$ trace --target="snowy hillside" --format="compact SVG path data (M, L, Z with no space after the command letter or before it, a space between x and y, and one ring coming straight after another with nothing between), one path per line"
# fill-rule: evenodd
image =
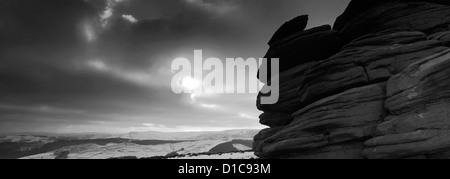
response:
M120 136L120 138L132 139L137 140L217 140L230 139L228 140L237 139L252 139L258 132L258 130L226 130L228 131L208 132L186 132L174 133L152 132L134 132L130 133Z
M102 134L66 134L62 135L52 134L19 134L0 136L0 158L44 159L54 159L59 153L68 153L64 158L73 159L101 159L127 157L130 156L138 158L149 158L157 156L180 155L186 155L204 153L224 153L250 150L253 142L251 138L256 134L257 130L229 130L231 131L211 132L195 132L173 133L151 132L136 132L118 135Z
M105 146L95 145L89 144L85 145L68 147L60 149L58 150L63 151L69 151L70 153L68 159L104 159L128 156L134 156L138 158L147 158L157 156L164 156L172 152L177 152L178 154L199 153L209 152L208 151L215 146L228 141L222 141L218 140L210 141L203 141L183 142L174 144L152 145L140 145L132 143L113 144L109 144ZM41 154L24 157L22 159L55 159L54 152L49 152Z

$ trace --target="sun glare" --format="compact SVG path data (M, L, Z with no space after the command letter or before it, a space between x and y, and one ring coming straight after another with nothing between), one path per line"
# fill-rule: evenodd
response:
M195 79L190 77L186 77L182 79L181 84L182 87L190 91L197 89L201 86L201 84L200 80Z

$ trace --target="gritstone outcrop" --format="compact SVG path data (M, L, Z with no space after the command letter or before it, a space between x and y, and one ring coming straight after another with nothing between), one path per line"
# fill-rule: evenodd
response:
M446 0L416 0L412 1L400 0L353 0L345 11L336 21L333 28L329 25L312 28L307 30L303 28L307 16L301 16L283 26L282 34L271 39L270 46L265 58L280 58L280 97L278 103L269 105L260 103L260 98L266 94L258 94L257 108L264 112L260 117L260 123L269 127L255 136L254 149L256 155L263 158L352 159L409 158L450 158L450 47L450 3Z

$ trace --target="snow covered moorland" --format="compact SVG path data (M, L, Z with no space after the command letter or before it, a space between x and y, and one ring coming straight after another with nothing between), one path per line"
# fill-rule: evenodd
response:
M80 135L32 134L17 134L0 136L0 158L42 159L98 159L121 158L163 158L186 159L246 159L255 158L251 149L253 141L252 138L256 134L256 130L231 130L233 131L209 132L179 133L144 132L142 133L131 133L120 135L92 134Z

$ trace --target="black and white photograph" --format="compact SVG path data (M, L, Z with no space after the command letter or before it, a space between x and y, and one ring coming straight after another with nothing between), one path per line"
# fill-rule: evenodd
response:
M151 159L169 161L184 161L171 168L172 173L212 176L216 173L242 173L265 174L275 173L283 166L269 162L275 159L450 159L450 1L446 0L0 0L0 159ZM201 161L216 162L221 166L199 166ZM230 164L230 159L243 165Z

